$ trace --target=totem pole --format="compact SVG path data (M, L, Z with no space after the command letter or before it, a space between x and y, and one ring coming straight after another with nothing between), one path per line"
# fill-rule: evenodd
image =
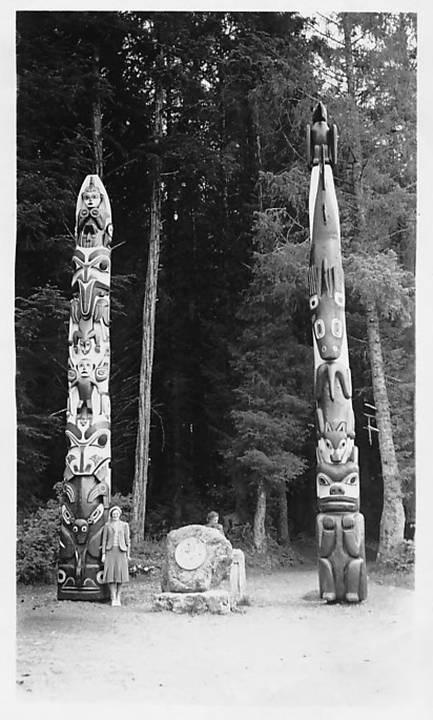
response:
M110 297L110 247L112 231L110 202L104 186L97 175L88 175L79 192L76 210L76 246L73 258L75 270L72 280L73 293L69 325L68 397L66 415L66 435L68 446L63 484L62 518L58 570L58 600L102 600L107 596L106 585L102 585L101 539L110 499L110 403L109 394L110 348L109 335Z
M311 174L309 205L310 239L309 298L313 335L317 443L316 452L317 463L316 478L318 509L316 524L318 552L320 596L328 602L340 601L359 602L367 596L367 585L364 544L364 517L359 512L360 489L359 484L358 449L355 445L355 430L345 317L345 293L341 254L339 215L333 175L337 157L337 128L327 124L327 111L320 102L313 113L313 126L307 125L307 151Z

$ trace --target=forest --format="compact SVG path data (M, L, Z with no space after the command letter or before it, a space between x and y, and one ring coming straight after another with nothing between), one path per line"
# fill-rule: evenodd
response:
M383 517L403 505L406 537L415 524L414 429L414 310L416 220L416 15L409 13L340 13L306 16L293 12L17 12L17 191L16 294L17 511L19 523L56 504L56 489L62 478L66 455L67 343L76 199L85 176L98 170L111 200L114 231L112 246L111 321L112 494L131 509L135 473L144 300L155 177L159 184L161 219L144 534L155 539L181 524L203 522L209 509L217 510L224 522L250 535L258 551L272 542L282 545L315 534L315 448L312 339L308 307L308 172L304 130L319 99L340 131L336 177L346 289L346 313L361 480L361 508L366 520L366 543L378 544Z

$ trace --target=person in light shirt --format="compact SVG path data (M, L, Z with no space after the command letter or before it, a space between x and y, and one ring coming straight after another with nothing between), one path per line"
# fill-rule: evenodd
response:
M109 518L104 527L102 538L102 561L104 564L104 569L103 582L109 585L111 601L111 606L121 606L121 584L129 582L128 560L130 559L130 533L128 523L121 520L121 507L115 506L109 510Z

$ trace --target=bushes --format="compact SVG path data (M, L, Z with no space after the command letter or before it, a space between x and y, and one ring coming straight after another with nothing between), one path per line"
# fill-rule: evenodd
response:
M24 583L43 582L51 582L56 569L57 557L59 542L60 520L59 506L57 500L49 500L46 505L40 508L17 525L17 580Z
M387 568L397 572L407 572L413 570L415 561L415 544L413 540L403 540L391 557L386 559L383 564Z

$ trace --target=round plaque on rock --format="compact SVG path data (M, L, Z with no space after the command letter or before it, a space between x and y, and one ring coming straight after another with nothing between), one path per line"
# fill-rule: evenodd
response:
M181 541L177 546L175 550L175 559L177 563L182 569L189 570L197 569L204 561L206 557L206 545L200 540L192 536Z

